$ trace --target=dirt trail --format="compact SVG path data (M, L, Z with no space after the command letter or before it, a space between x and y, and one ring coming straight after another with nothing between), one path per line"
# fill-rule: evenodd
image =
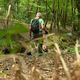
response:
M0 80L16 80L14 79L21 80L29 80L28 76L29 78L29 74L27 70L28 70L27 66L24 59L23 58L23 57L15 55L4 55L6 56L2 56L0 60ZM20 75L20 79L19 77Z
M47 40L46 38L46 45L47 45L49 50L48 53L42 56L38 56L36 60L35 57L30 55L27 55L29 56L23 54L23 53L20 55L15 55L9 56L11 55L5 56L5 60L7 57L7 59L12 58L13 60L11 63L8 59L8 61L7 63L6 61L7 65L9 61L10 64L7 66L11 65L11 66L15 63L11 64L13 62L15 57L19 60L20 64L18 63L17 63L20 67L19 66L20 74L18 74L18 77L22 75L23 78L14 79L13 80L32 80L36 80L36 79L33 79L33 76L34 78L37 74L37 77L40 75L41 77L42 75L45 79L46 80L67 80L66 77L66 75L65 75L63 67L59 59L58 58L57 56L56 58L56 53L54 51L54 42L57 42L58 41L58 37L53 36L51 37L49 36ZM75 59L74 57L76 56L72 54L69 54L66 52L63 54L62 55L64 59L67 64L67 65L69 68L70 72L74 71L73 70L72 62L73 63ZM32 71L35 73L33 74L31 74L31 73L32 68L36 67L36 69ZM11 73L15 72L17 71L11 70ZM27 43L25 46L25 49L27 44L28 48L30 48ZM36 70L40 73L38 76ZM13 75L10 75L10 76L11 77ZM13 79L8 79L9 80L11 80ZM4 59L3 57L2 59ZM30 78L32 77L32 79ZM38 80L40 79L37 79Z
M24 77L26 80L29 80L29 75L30 77L28 70L28 66L26 64L24 58L23 60L23 56L22 58L20 55L19 60L21 64L21 67L22 73L21 73Z

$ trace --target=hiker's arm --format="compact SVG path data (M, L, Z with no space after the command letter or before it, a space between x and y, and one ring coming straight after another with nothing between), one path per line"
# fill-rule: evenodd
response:
M43 34L47 34L48 32L48 31L44 24L44 20L42 19L40 19L40 21L41 25L40 23Z
M48 30L47 29L44 25L44 24L41 25L42 27L43 34L48 34Z
M43 34L45 33L45 29L44 24L41 24L41 26Z

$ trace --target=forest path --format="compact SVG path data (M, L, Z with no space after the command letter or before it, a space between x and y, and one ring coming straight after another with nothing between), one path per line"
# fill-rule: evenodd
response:
M27 80L29 80L29 76L30 76L28 71L28 67L23 57L19 56L19 60L21 64L21 67L22 73L21 73L23 77Z

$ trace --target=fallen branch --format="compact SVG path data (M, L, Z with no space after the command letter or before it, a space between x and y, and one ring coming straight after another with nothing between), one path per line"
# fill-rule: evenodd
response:
M80 57L78 49L78 47L80 47L78 40L76 40L76 41L75 47L76 59L72 65L73 65L73 73L72 71L73 77L72 75L73 79L74 80L80 80Z
M57 43L54 44L56 48L56 53L58 54L62 64L66 75L68 79L68 80L72 80L71 77L70 73L65 61L64 60L61 54L61 52Z
M78 40L76 40L75 49L76 57L79 62L80 58L80 57L78 49L79 45L77 44L79 44Z
M42 35L41 37L34 39L33 40L35 41L40 40L44 37ZM46 39L50 36L54 35L54 33L49 34L45 35L46 37ZM31 40L31 41L32 41L32 40Z

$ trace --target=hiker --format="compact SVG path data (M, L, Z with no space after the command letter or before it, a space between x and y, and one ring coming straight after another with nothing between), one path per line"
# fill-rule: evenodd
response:
M39 12L37 13L35 18L31 20L30 33L30 38L32 39L39 38L41 35L43 38L44 39L45 32L47 32L44 26L44 20L42 18L42 14ZM45 40L42 40L42 43L39 44L39 52L42 52L43 41Z

